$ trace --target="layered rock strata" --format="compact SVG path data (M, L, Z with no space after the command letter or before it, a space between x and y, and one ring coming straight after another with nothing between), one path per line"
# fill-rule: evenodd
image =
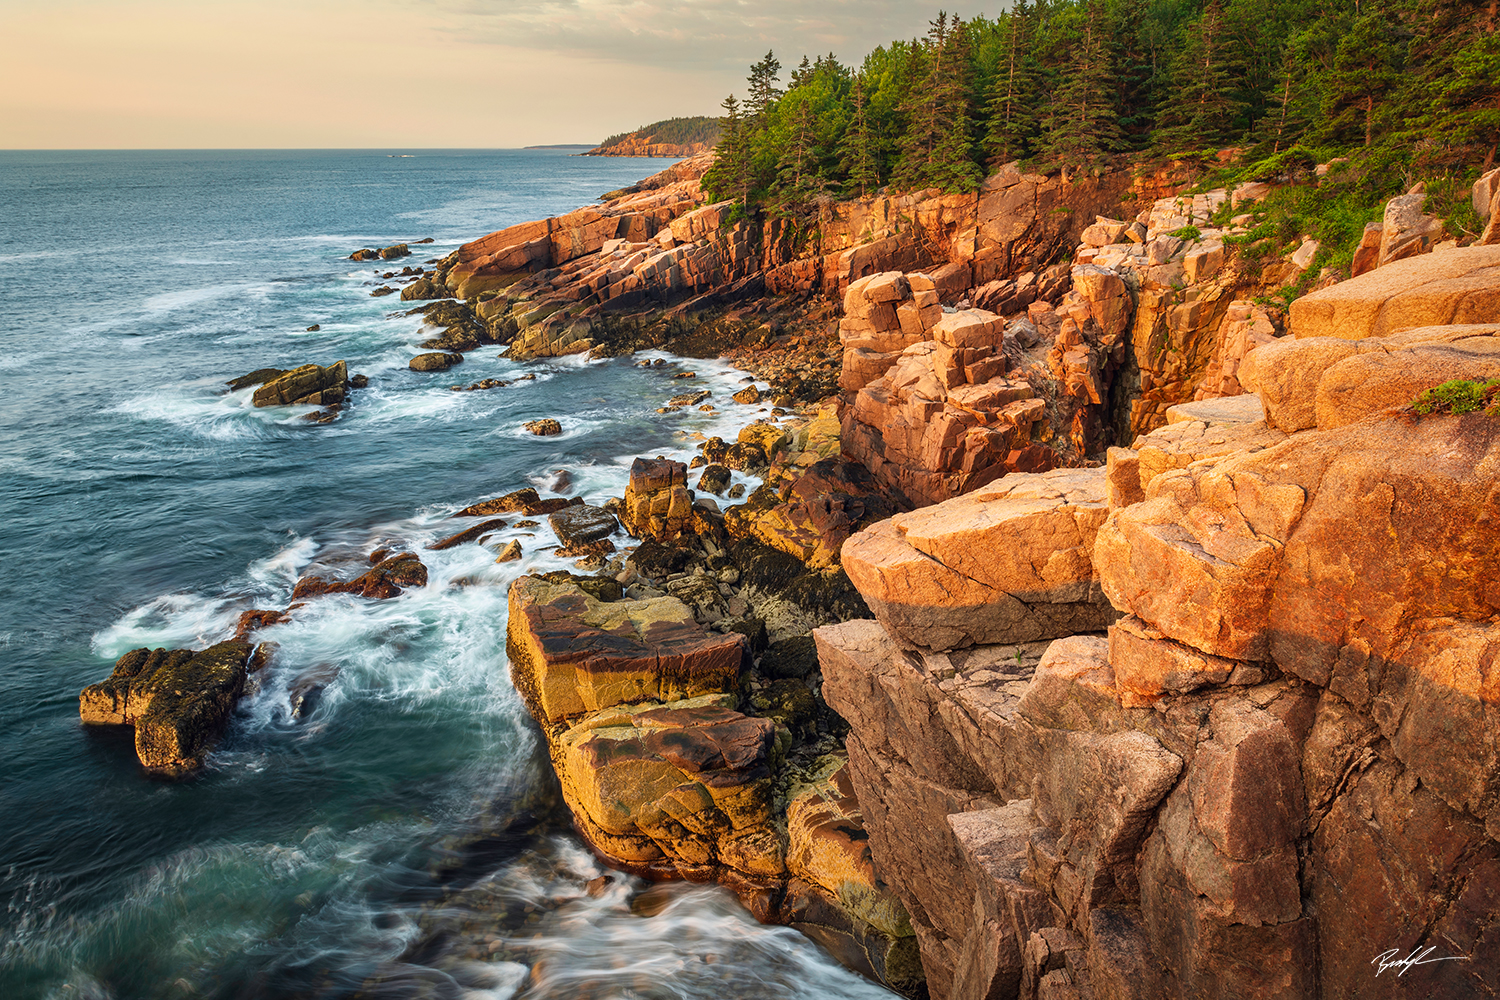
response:
M1099 586L1123 618L1098 632L1027 645L1008 637L944 653L951 641L858 621L816 630L825 696L851 723L850 768L877 864L889 873L912 917L933 997L1274 997L1487 995L1500 953L1500 838L1496 702L1487 671L1500 645L1499 537L1500 421L1488 414L1418 417L1398 403L1415 383L1448 374L1453 349L1477 365L1493 356L1472 328L1363 342L1368 349L1330 365L1314 339L1287 343L1268 369L1287 390L1231 407L1212 401L1177 408L1170 424L1112 455L1106 478L1107 508L1087 553ZM961 515L967 496L929 509L953 553L1004 552L1048 537L1024 520ZM1449 958L1382 973L1380 957ZM845 544L852 564L884 527Z
M611 336L610 316L671 307L676 312L763 295L841 297L850 282L881 271L932 269L938 290L954 302L972 288L1044 267L1066 253L1091 213L1115 205L1129 183L1124 173L1066 183L1062 177L1022 173L1013 163L998 170L977 193L952 195L929 191L875 196L831 205L810 240L805 228L789 220L732 220L732 203L707 204L698 182L712 156L699 156L672 167L658 183L644 184L600 205L553 218L511 227L465 245L440 264L435 275L405 289L403 297L422 298L451 294L468 300L493 336L510 342L513 357L553 356L603 347Z

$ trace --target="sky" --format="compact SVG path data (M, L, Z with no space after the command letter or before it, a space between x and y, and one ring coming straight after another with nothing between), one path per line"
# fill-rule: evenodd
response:
M855 65L876 45L921 34L938 7L906 0L113 0L0 0L0 148L503 148L552 143L593 142L669 116L716 115L725 94L743 95L749 65L772 48L788 71L805 54L833 53Z

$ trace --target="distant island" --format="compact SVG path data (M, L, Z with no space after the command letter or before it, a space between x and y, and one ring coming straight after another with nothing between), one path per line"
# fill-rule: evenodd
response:
M634 131L612 136L583 155L663 157L685 157L697 155L713 149L719 138L721 127L719 118L698 116L673 118L643 126Z
M597 148L595 144L591 143L561 143L559 144L550 144L534 145L523 147L523 149L532 150L561 149L590 150Z

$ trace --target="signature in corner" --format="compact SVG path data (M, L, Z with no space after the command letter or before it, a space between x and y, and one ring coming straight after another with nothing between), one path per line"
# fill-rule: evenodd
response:
M1390 949L1377 955L1370 963L1378 966L1376 977L1389 969L1396 968L1398 977L1405 974L1412 967L1444 961L1468 961L1468 956L1455 956L1429 957L1437 949L1434 947L1413 949L1407 957L1400 957L1400 949Z

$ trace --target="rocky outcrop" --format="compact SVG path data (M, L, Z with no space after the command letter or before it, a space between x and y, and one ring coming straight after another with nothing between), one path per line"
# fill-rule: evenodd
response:
M475 517L506 513L521 513L529 516L550 515L567 507L584 503L582 498L542 498L534 488L526 487L495 498L468 506L453 514L452 517Z
M252 644L234 639L203 650L136 649L121 656L110 678L80 692L80 718L85 725L128 725L134 728L136 753L142 765L151 772L177 777L196 771L226 729L233 707L243 690L248 670L260 664L251 660Z
M851 722L850 772L876 860L908 905L933 997L1267 997L1483 995L1500 947L1500 921L1489 903L1500 878L1495 693L1485 674L1500 644L1500 550L1494 484L1500 476L1500 421L1487 414L1417 416L1401 404L1424 379L1445 377L1456 351L1463 365L1487 364L1493 336L1470 330L1424 331L1382 342L1282 341L1250 353L1274 393L1233 406L1211 400L1173 408L1167 425L1110 454L1106 507L1090 545L1021 517L977 518L968 495L922 511L936 529L920 540L945 561L984 561L1058 537L1057 554L1072 562L1082 548L1100 587L1123 617L1101 631L1028 645L1007 637L944 652L951 638L855 621L815 631L826 698ZM888 527L879 526L845 544L851 576L875 609L882 593L852 566ZM1379 959L1432 958L1397 977Z
M846 390L841 439L845 452L866 466L882 482L917 501L931 503L979 486L1018 468L1055 465L1056 457L1029 447L1033 425L1046 409L1024 377L1007 377L1013 365L1005 350L1006 332L999 316L983 310L944 311L931 275L888 272L853 281L845 296L845 318L839 323L845 363L839 384Z
M385 600L395 597L406 589L425 586L428 579L426 568L414 553L386 554L378 551L372 559L374 564L368 571L348 581L333 581L317 575L308 575L299 579L293 590L292 596L294 600L330 594L351 594L374 600Z
M830 205L811 242L804 228L787 219L730 221L732 203L706 205L698 181L712 156L688 159L663 174L660 183L643 183L602 204L556 218L514 226L465 245L441 265L433 282L470 301L496 338L509 341L512 357L539 357L606 348L619 332L614 317L671 307L672 315L760 295L842 295L850 282L881 271L931 269L937 290L954 302L972 287L1042 268L1066 253L1085 224L1079 214L1115 204L1129 183L1123 173L1065 183L1061 177L1024 174L1013 164L1001 169L975 194L949 195L931 191L876 196Z
M409 362L409 368L414 371L423 372L435 372L444 371L463 361L463 355L459 353L430 352L415 356Z
M1500 323L1420 327L1387 337L1356 339L1317 336L1284 340L1258 350L1248 358L1244 373L1247 383L1257 391L1268 423L1285 432L1343 425L1374 411L1409 404L1421 390L1456 378L1495 378L1500 357Z
M743 539L751 538L792 557L813 571L823 571L838 568L840 548L851 535L868 525L885 519L905 504L887 495L862 466L832 457L824 457L809 466L786 470L783 475L768 475L766 483L751 493L745 503L728 508L724 513L725 528L730 538Z
M638 459L633 461L621 512L621 521L626 531L634 537L670 541L692 529L693 497L686 484L687 466L683 463L665 459Z
M386 260L397 259L411 254L408 244L402 243L380 248L365 248L351 252L349 259L357 261ZM419 242L431 242L430 238Z
M508 649L515 684L538 721L550 722L631 702L673 702L734 688L746 652L743 636L707 632L697 625L690 609L674 598L603 602L570 582L554 582L528 576L511 585Z
M252 396L253 405L260 407L279 405L297 405L332 406L343 403L350 387L347 366L343 360L325 367L314 364L304 365L291 370L275 369L261 369L229 382L232 391L258 385Z
M1500 250L1492 246L1470 246L1412 257L1297 299L1291 306L1291 328L1297 338L1336 337L1355 340L1384 336L1415 327L1500 322Z
M693 609L671 595L630 600L559 573L545 578L526 576L511 584L508 649L513 681L545 734L564 797L579 832L610 863L648 877L720 882L737 891L759 918L803 928L852 966L892 986L910 989L921 981L911 929L899 902L877 873L863 836L860 809L837 759L808 774L788 760L795 713L740 711L741 672L749 665L750 643L737 631L713 632L698 623Z
M949 502L898 515L851 538L843 547L842 565L876 617L890 632L915 645L940 651L979 644L1029 642L1103 628L1116 617L1103 596L1090 559L1095 536L1106 515L1104 470L1062 470L1039 474L1014 474L987 488ZM991 545L987 540L997 535L1013 541L1003 548Z

